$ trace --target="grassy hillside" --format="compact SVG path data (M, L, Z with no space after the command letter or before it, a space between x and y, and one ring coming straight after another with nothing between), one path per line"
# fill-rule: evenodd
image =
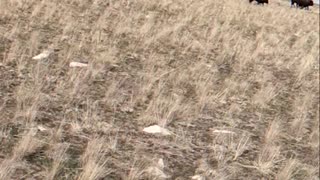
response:
M281 180L298 179L319 179L319 10L316 6L310 11L291 8L288 2L273 0L266 6L253 5L244 0L239 1L229 0L220 1L210 0L48 0L0 0L0 179L72 179L85 180L104 179L108 180L163 179L277 179ZM142 129L151 125L159 125L170 131L172 135L147 134ZM88 62L88 67L69 67L70 62ZM46 50L50 52L47 58L37 60L32 58Z

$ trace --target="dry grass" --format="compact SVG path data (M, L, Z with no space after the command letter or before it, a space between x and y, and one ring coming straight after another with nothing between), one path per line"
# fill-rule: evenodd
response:
M36 1L0 0L0 179L77 179L81 180L96 179L189 179L193 176L206 179L319 179L319 6L314 6L308 11L291 8L288 2L277 0L264 7L250 4L246 1L178 0L161 0L157 1L141 0L51 0ZM141 129L155 123L172 131L169 137L145 134ZM70 61L88 62L88 67L69 68ZM51 54L43 60L35 60L31 58L46 50ZM165 162L161 168L156 165L159 159Z

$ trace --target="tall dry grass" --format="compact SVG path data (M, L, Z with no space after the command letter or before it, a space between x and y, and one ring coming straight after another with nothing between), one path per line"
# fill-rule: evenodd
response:
M0 116L1 120L0 179L38 178L43 179L164 179L188 179L192 177L212 179L318 179L319 174L319 10L316 5L309 11L292 8L286 1L272 1L266 6L256 6L245 1L179 0L162 0L158 1L138 0L70 0L36 1L0 0ZM143 127L155 124L161 125L173 132L172 137L149 136L141 132ZM159 158L166 159L166 167L161 170L162 175L146 170ZM88 62L88 68L71 68L67 65L72 61ZM45 60L38 61L31 58L45 50L52 52Z

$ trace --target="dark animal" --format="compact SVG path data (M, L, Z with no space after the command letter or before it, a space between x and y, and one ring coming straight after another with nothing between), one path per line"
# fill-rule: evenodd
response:
M251 2L255 1L258 3L256 4L260 4L264 5L265 3L268 4L268 0L249 0L249 3L253 3Z
M297 9L298 7L302 9L302 8L309 9L309 6L313 6L314 4L313 0L291 0L291 7L295 5L296 5Z

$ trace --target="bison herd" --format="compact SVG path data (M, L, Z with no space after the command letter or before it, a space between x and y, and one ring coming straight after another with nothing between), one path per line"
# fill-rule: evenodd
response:
M308 9L309 9L309 6L313 6L314 5L313 0L291 0L291 7L295 6L295 7L303 9L303 8ZM268 4L269 2L269 0L249 0L249 3L253 3L251 2L256 1L258 5L259 4L264 5L264 4Z
M313 0L291 0L291 6L294 6L302 8L300 9L304 8L309 9L309 6L313 6L314 5Z

